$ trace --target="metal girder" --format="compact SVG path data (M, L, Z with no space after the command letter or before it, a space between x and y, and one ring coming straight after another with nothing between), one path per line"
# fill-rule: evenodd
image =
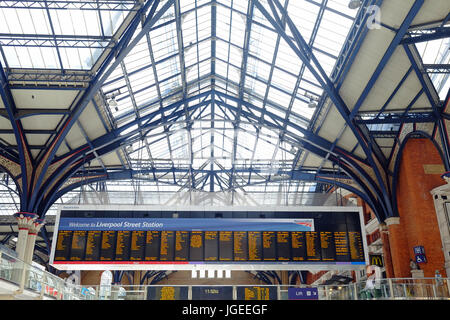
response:
M393 54L398 47L401 41L405 35L415 16L422 5L424 1L416 1L414 5L408 15L402 23L399 28L373 73L361 94L355 104L349 116L350 120L354 119L362 105L378 79Z
M64 10L93 10L97 11L101 10L110 11L135 11L136 0L93 0L77 1L59 0L55 1L47 0L4 0L0 2L0 8L32 9L41 9Z
M17 107L14 113L13 112L13 116L12 121L22 118L39 115L66 115L70 114L70 110L66 109L33 109L29 108L25 109L17 109ZM9 114L8 114L7 110L1 110L0 108L0 116L7 118L9 118Z
M378 117L371 119L357 119L354 121L358 124L366 124L364 125L373 124L389 124L412 123L419 123L436 122L438 118L432 113L410 113L402 115L391 114Z
M439 27L437 28L412 30L407 33L407 37L402 40L400 44L406 44L406 45L424 42L436 40L440 39L449 38L450 36L450 27Z
M14 134L17 144L17 153L19 157L22 175L23 175L20 191L21 206L21 210L23 209L22 205L23 206L28 198L28 194L29 180L26 176L29 170L29 160L30 162L29 147L26 138L23 133L23 128L20 120L16 120L14 116L17 111L17 108L15 104L14 99L10 90L9 84L2 65L0 61L0 95L7 113L9 119L13 129Z
M438 116L440 112L438 110L440 99L439 101L439 96L435 88L427 74L422 73L419 66L422 62L416 47L414 46L402 45L418 78L432 108L434 113Z
M59 134L50 142L50 147L44 155L42 168L39 175L36 180L35 189L41 188L45 174L54 157L56 152L63 141L65 137L90 101L98 91L107 77L111 74L124 58L141 39L147 33L149 28L160 18L173 3L173 0L168 2L156 13L155 13L160 0L149 0L141 7L129 25L127 30L124 35L119 41L114 50L111 51L89 87L84 91L82 96L77 104L72 110L71 115L67 118L62 125ZM146 12L150 7L150 13L140 32L131 40L140 21L141 13ZM37 192L31 196L28 211L32 211L36 204L37 196Z
M450 64L423 64L423 68L424 72L431 73L444 73L446 74L450 73Z
M82 35L78 36L62 35L37 35L15 34L0 34L0 46L5 47L36 47L79 48L102 49L114 47L114 39L109 36L96 36Z

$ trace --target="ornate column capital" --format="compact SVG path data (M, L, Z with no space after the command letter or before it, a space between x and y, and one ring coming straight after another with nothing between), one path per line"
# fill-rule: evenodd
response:
M19 230L29 230L34 222L38 217L38 215L34 213L24 212L18 212L14 214L14 216L18 223Z
M41 228L45 223L43 219L35 219L32 223L29 229L29 235L37 235Z
M393 225L400 224L400 217L390 217L386 219L384 220L386 221L384 221L387 226Z

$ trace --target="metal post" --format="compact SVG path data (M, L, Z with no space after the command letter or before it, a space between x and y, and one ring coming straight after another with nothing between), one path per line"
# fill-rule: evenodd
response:
M389 278L388 281L389 285L390 295L391 299L394 299L395 297L393 285L392 278Z
M354 300L358 300L358 296L357 283L355 283L357 282L353 283L354 296Z

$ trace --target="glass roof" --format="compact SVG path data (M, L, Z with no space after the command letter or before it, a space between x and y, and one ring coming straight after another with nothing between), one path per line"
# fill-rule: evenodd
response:
M151 121L164 123L131 136L129 144L123 149L125 156L122 163L125 168L179 168L183 173L160 173L156 183L168 183L178 189L221 191L238 190L255 193L280 188L281 184L273 179L289 180L285 173L295 168L301 149L297 139L308 126L315 111L309 102L317 101L324 91L288 43L295 40L286 24L285 17L280 15L288 39L283 38L253 1L221 0L175 0L104 82L100 92L115 129L134 123L122 133L123 136ZM77 70L95 73L94 67L104 51L114 47L116 34L127 25L127 17L140 8L138 1L28 1L0 4L0 61L6 68ZM317 1L313 0L280 1L280 2L328 75L330 75L357 12L348 8L348 0ZM269 13L270 8L266 0L258 0ZM292 180L288 185L297 190L300 183ZM158 11L170 1L162 0L158 6ZM141 23L134 32L135 37L141 30ZM151 115L147 120L138 120Z
M104 83L102 92L117 127L122 126L148 114L155 114L153 121L170 119L169 125L155 127L142 138L137 137L127 150L131 167L137 169L143 166L156 167L165 165L195 169L224 170L214 178L215 191L231 187L224 182L230 180L227 170L257 167L264 176L282 169L292 170L299 147L293 143L293 135L302 136L301 132L292 126L286 134L287 120L302 128L307 128L316 108L307 107L311 100L318 100L323 90L290 46L251 1L198 1L181 1L170 7L152 28L148 35L140 41ZM348 9L346 0L330 0L325 7L319 2L304 0L280 2L286 8L292 20L310 46L327 74L331 72L357 11ZM163 108L175 105L178 100L186 102L163 112ZM236 178L247 183L255 177ZM177 117L172 116L176 111L183 111ZM127 132L138 127L141 123L133 126ZM267 8L267 1L259 1ZM292 35L286 28L286 32L292 40ZM117 104L110 104L112 98ZM273 129L275 124L280 130Z
M417 48L422 58L424 65L450 65L450 38L445 38L443 39L429 41L421 43L417 43ZM430 78L441 100L445 100L447 94L450 88L450 82L448 70L444 71L434 70L428 70Z
M135 1L113 1L109 4L104 2L95 4L91 1L66 1L62 2L53 1L48 4L44 1L18 1L14 4L0 5L0 41L2 60L6 67L17 68L80 70L90 70L106 47L110 46L111 39L130 11L134 9Z

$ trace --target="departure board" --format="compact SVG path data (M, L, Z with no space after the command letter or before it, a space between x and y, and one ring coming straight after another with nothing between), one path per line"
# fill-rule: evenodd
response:
M188 253L189 249L188 245L189 237L189 232L187 231L176 231L175 236L175 261L187 261L188 259Z
M53 258L57 261L64 261L69 259L70 250L73 232L71 231L62 230L58 232L57 245L56 243L55 258Z
M314 231L310 231L312 232L306 232L306 244L307 260L312 261L320 261L321 259L321 251L319 233Z
M160 231L147 231L146 233L145 254L145 260L148 261L154 261L159 260L160 252L160 239L161 235Z
M292 256L292 260L295 261L305 261L306 257L306 249L305 236L305 232L300 231L298 232L291 232L291 240Z
M237 261L244 261L248 260L248 249L247 236L247 232L241 231L234 231L233 233L233 237L234 241L233 242L234 260Z
M232 261L233 259L233 238L232 231L219 231L219 260L222 261Z
M336 257L336 261L349 261L351 257L350 258L350 253L349 249L347 232L345 231L335 231L334 234L334 240Z
M277 260L280 261L288 261L291 259L290 248L291 250L290 236L290 232L284 231L282 232L277 232L277 239L276 243L277 251Z
M230 286L214 286L210 287L202 286L196 286L192 288L192 300L233 300L233 288Z
M251 286L242 287L244 286L239 286L236 288L237 294L237 300L276 300L277 298L277 288L274 286L269 287Z
M75 261L79 261L84 260L85 251L86 247L86 241L87 231L73 231L71 247L70 254L70 260Z
M144 260L144 255L146 236L146 232L144 231L132 231L131 236L131 241L130 260L133 261L139 261Z
M100 231L89 231L88 230L87 235L87 236L85 258L86 261L96 261L100 260L100 253L102 236L102 232Z
M173 231L161 231L160 246L160 260L163 261L174 261L175 247L175 232Z
M168 286L157 287L151 286L147 286L147 300L188 300L188 287Z
M249 232L248 233L248 260L251 261L258 261L262 260L262 237L261 232L255 231L251 231Z
M263 260L266 261L275 261L276 259L276 233L271 231L266 231L262 233L263 235Z
M363 247L362 240L360 232L354 231L350 231L349 233L348 231L349 241L350 253L352 261L364 261Z
M218 256L219 248L219 232L217 231L205 231L204 236L205 259L205 261L216 261L220 258Z
M110 261L114 260L115 252L116 238L116 234L118 234L114 231L103 231L102 233L101 250L100 256L100 260L105 260Z
M177 209L178 218L163 218L162 212L154 214L141 215L130 212L124 218L117 218L117 211L111 211L111 216L104 212L97 218L92 218L92 212L86 215L73 211L59 218L55 231L56 239L51 254L51 264L60 265L67 270L98 270L95 263L109 265L109 269L124 270L127 265L136 270L190 270L194 264L224 264L243 271L249 264L254 268L259 265L263 268L254 270L300 270L301 265L312 267L323 265L323 270L327 270L328 265L339 265L349 269L355 269L367 263L365 235L360 223L362 212L343 212L341 207L335 212L324 213L314 212L304 212L298 218L254 218L248 213L239 212L238 218L229 218L231 214L223 215L222 219L206 218L206 214L197 214L195 218L186 218L188 214ZM248 289L246 295L258 297L258 294ZM152 215L157 218L147 218Z
M335 261L335 257L336 255L335 251L335 247L333 235L333 232L327 231L321 231L320 234L320 239L321 251L322 261Z
M192 261L203 261L204 259L204 250L203 237L204 233L201 231L192 231L190 237L190 249L189 253L191 262Z
M116 245L115 260L120 261L129 261L130 251L131 231L117 231L116 240Z

